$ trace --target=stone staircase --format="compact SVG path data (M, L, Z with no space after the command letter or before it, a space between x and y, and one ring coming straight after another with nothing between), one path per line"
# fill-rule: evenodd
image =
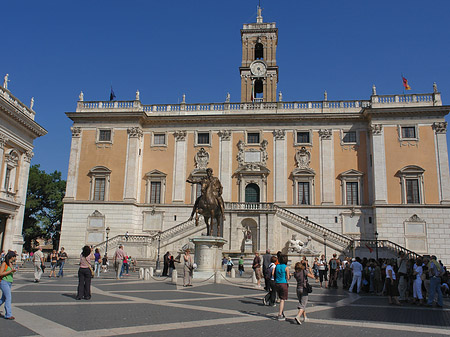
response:
M383 253L378 257L383 257L396 256L399 251L403 251L413 257L421 256L389 240L361 240L352 238L336 232L318 224L287 209L271 203L234 203L227 202L225 204L227 212L269 212L275 214L283 223L283 225L310 238L316 242L325 243L329 247L348 256L358 255L364 257L370 251L367 246L374 248L377 242L379 251ZM127 252L134 247L140 247L140 252L150 260L156 260L158 247L159 245L160 252L165 250L165 247L180 241L184 241L189 242L189 238L199 234L206 229L206 225L200 216L198 226L196 226L195 220L188 220L177 225L162 232L156 231L140 235L117 235L95 246L94 248L99 248L103 253L106 249L106 244L108 244L109 257L115 251L120 244L124 244L127 248ZM133 252L132 255L139 255L139 253Z

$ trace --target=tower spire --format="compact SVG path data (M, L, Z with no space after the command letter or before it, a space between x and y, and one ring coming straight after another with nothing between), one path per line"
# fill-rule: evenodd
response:
M260 4L260 2L257 8L257 23L263 23L262 10Z

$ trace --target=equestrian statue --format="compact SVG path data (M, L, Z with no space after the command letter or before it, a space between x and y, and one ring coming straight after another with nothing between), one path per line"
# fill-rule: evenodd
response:
M225 219L224 212L224 203L222 197L223 188L219 179L213 176L213 170L210 168L206 168L206 176L200 181L193 181L188 179L187 182L193 184L201 184L201 195L196 200L189 220L191 220L195 217L196 225L198 225L198 214L203 215L207 228L207 236L212 235L213 221L214 219L217 227L217 236L220 236L220 227Z

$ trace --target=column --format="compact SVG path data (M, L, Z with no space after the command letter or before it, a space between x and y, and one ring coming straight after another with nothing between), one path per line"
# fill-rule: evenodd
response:
M72 135L72 140L70 154L68 172L65 199L76 199L77 185L79 164L80 160L81 136L81 127L71 127Z
M219 158L220 162L219 169L219 180L221 181L223 188L223 196L224 201L231 201L232 177L232 147L231 136L232 134L230 130L222 130L218 132L220 139Z
M139 163L139 158L140 140L143 134L142 130L138 127L127 128L128 138L127 157L125 173L124 192L124 200L133 201L137 201L137 195Z
M447 126L447 122L435 122L432 126L435 132L435 145L437 164L440 204L450 204L450 181L449 168L447 147L446 134Z
M333 137L333 133L332 129L319 129L320 143L320 155L321 161L320 165L321 171L320 173L321 177L321 205L333 205L335 202L335 175L334 154Z
M383 127L382 124L371 124L370 126L372 150L371 148L372 156L373 188L374 195L373 199L375 204L387 204L387 184L386 163L385 148Z
M285 134L285 130L278 129L273 131L274 141L274 156L273 154L274 162L274 202L278 204L285 204L287 200L287 152Z
M0 133L0 184L2 181L3 176L1 176L2 171L3 167L4 149L5 144L8 142L8 138L4 135Z
M184 130L174 132L175 142L174 161L173 182L172 201L175 203L183 203L185 198L186 174L186 161L187 151L186 136L187 132Z
M5 223L5 227L3 235L3 244L2 249L6 251L10 249L12 250L16 250L21 253L22 249L17 250L13 245L13 233L14 235L13 226L14 216L12 215L7 215L5 218L6 222Z
M11 228L13 236L12 239L12 247L14 247L10 249L16 250L21 254L23 243L23 238L22 234L23 226L23 221L25 209L28 182L30 165L31 160L34 154L30 149L22 155L22 159L20 164L19 175L17 190L16 201L20 205L16 212L16 214L13 219L10 220L11 224Z

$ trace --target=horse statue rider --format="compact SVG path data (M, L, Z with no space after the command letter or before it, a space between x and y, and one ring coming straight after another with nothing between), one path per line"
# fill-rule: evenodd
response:
M224 202L222 198L223 187L219 179L213 176L213 170L210 168L206 168L206 176L200 182L187 179L187 182L193 184L201 184L201 195L196 200L189 220L193 219L194 215L196 215L196 225L198 225L198 213L204 217L207 228L207 236L211 235L212 223L212 219L216 220L218 236L220 233L220 225L225 220L224 209Z

